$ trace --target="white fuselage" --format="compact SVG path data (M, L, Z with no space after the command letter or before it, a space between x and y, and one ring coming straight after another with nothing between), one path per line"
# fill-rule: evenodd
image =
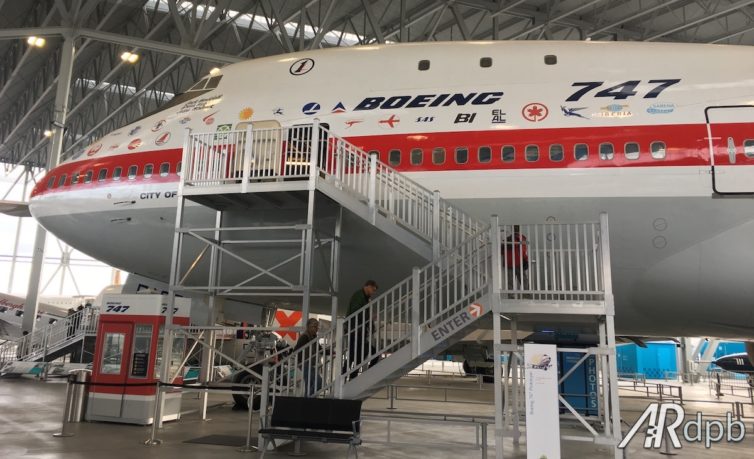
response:
M377 150L382 160L476 216L486 219L494 213L507 223L594 220L601 211L609 214L618 333L671 336L698 335L750 338L754 329L754 221L754 199L745 195L729 196L713 193L712 164L717 192L754 192L754 108L744 107L754 104L753 55L749 48L700 45L576 42L469 42L359 47L275 56L227 66L216 77L203 80L172 106L100 138L54 170L34 190L30 211L46 228L76 248L115 267L164 281L168 275L178 179L176 172L187 127L196 133L240 129L251 122L255 127L286 126L309 123L316 117L336 134L369 151ZM212 214L194 206L187 213L189 220L212 222ZM357 269L340 283L346 291L356 289L362 272ZM391 266L372 266L370 272L390 278Z

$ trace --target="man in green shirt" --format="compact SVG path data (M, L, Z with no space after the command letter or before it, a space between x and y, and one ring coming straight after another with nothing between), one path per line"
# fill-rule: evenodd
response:
M368 304L371 298L376 292L378 288L377 283L372 280L368 280L362 287L353 294L349 302L348 315L349 319L346 324L346 330L349 336L349 358L344 369L344 373L352 366L359 366L363 360L376 353L376 349L371 343L373 330L371 326L367 311L356 314L360 311ZM369 363L369 367L375 365L379 360L379 356L375 356ZM358 369L355 369L350 375L350 379L355 378L358 374Z

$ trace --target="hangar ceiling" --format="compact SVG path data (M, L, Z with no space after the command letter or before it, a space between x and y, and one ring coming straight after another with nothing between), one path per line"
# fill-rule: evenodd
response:
M63 147L63 158L90 143L93 139L143 116L181 92L214 67L234 61L310 49L364 44L456 40L567 40L660 41L754 45L754 0L219 0L195 1L169 0L0 0L0 163L45 167L50 143L44 135L54 117L54 99L64 33L75 36L76 53ZM45 36L47 43L40 48L27 45L27 36ZM126 50L141 56L136 64L123 63L120 56Z

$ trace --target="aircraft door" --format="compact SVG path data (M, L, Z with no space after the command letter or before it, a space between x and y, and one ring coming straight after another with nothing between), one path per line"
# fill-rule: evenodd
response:
M240 123L236 126L235 130L244 130L251 124L253 132L251 152L252 156L250 176L252 179L276 177L280 175L280 171L283 161L283 154L280 124L277 120L264 120L262 121L246 122ZM245 147L245 141L240 144L241 149Z
M127 323L111 323L103 323L98 338L102 340L98 345L98 349L102 349L101 356L95 363L96 367L94 372L98 375L97 382L107 384L106 388L108 393L107 397L95 401L90 408L91 413L95 415L113 417L120 417L123 409L123 398L129 370L129 356L131 349L131 340L133 328L133 324Z
M713 193L722 195L754 194L754 106L746 105L730 106L708 107L705 111L707 123Z

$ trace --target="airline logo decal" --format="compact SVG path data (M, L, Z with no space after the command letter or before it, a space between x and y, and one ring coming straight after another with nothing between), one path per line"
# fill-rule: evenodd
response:
M417 117L415 121L418 123L430 123L434 121L434 116L423 116L421 117Z
M337 102L339 103L332 109L331 113L337 114L338 113L342 113L346 112L346 109L342 102Z
M250 107L244 107L239 113L239 120L244 121L250 120L254 114L254 110Z
M650 106L646 109L647 113L652 114L669 114L674 112L675 108L675 104L671 103L655 103Z
M289 71L291 75L298 76L306 74L314 68L315 62L312 58L305 58L296 61L290 66Z
M599 112L592 115L596 117L607 118L625 118L633 116L633 115L629 108L629 105L617 104L611 104L600 108L601 112Z
M160 146L166 144L169 140L171 136L171 132L166 132L161 135L155 140L155 145Z
M476 113L460 113L455 116L454 124L463 123L473 123L476 116Z
M570 108L563 106L561 106L561 110L564 116L567 117L576 117L584 119L589 119L589 118L579 112L586 109L588 107L580 107Z
M549 111L547 107L543 104L539 103L530 103L523 107L522 111L522 115L525 120L532 122L538 122L542 121L548 117Z
M389 118L385 119L379 121L379 126L384 127L394 128L396 124L400 121L399 117L393 114Z
M456 106L477 105L489 105L499 101L505 93L501 92L463 93L455 93L419 95L415 96L405 95L386 97L368 97L362 100L354 109L353 111L381 109L385 110L407 108L446 107L456 105Z
M24 305L23 303L13 303L8 300L8 299L4 298L0 298L0 307L4 307L14 309L22 309Z
M89 156L92 156L99 152L101 150L102 146L102 144L100 143L98 143L89 148L86 153L88 157Z
M214 112L210 114L204 117L203 117L202 121L203 121L205 125L211 125L215 122L214 115L219 112Z
M166 120L160 120L151 128L152 132L156 132L162 129L166 123Z
M117 131L110 134L112 136L116 136L121 135L121 132L119 131Z
M345 122L346 128L349 128L356 124L364 122L363 121L363 119L355 119L353 120L349 120Z
M493 109L492 112L491 123L494 124L503 124L507 123L507 119L506 118L507 114L500 109Z
M273 110L273 115L279 116L283 116L284 114L283 108L278 107Z
M279 309L275 311L274 322L281 328L292 328L301 326L302 316L302 311L287 311ZM291 331L279 331L274 333L291 345L294 345L298 338L298 333Z
M136 134L141 131L141 126L136 126L128 132L128 135L131 136Z
M191 120L191 118L189 117L184 117L179 120L179 124L184 125L190 122Z
M127 148L130 150L133 150L140 147L142 144L142 140L138 138L133 140L128 144Z
M119 146L119 144L114 144L108 147L109 150L114 150L118 148Z
M302 112L307 115L313 115L319 112L320 108L320 104L319 104L315 102L312 102L305 104L302 109Z

